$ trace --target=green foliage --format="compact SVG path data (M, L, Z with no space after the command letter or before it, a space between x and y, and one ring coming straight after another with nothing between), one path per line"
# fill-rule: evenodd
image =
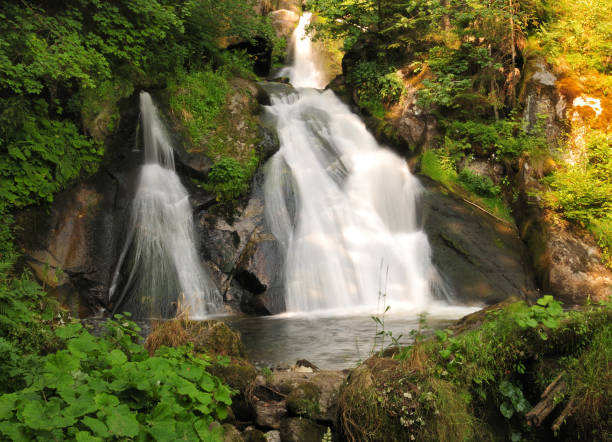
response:
M512 216L509 209L499 195L500 191L499 186L493 184L489 178L476 175L465 169L458 175L455 164L464 153L453 149L454 144L447 139L445 148L425 151L421 156L421 173L442 184L449 189L463 195L477 205L485 207L497 216L505 220L512 221Z
M530 328L534 329L541 325L549 329L555 329L559 327L561 320L566 317L560 302L556 301L551 295L547 295L538 299L536 305L532 306L526 311L516 313L515 318L517 324L523 329ZM540 337L546 341L547 335L539 329L538 331Z
M458 176L458 180L463 184L471 191L480 196L487 197L497 197L500 193L500 187L494 184L492 180L488 177L479 175L466 168L461 171Z
M598 337L603 333L602 340L608 339L607 330L612 311L609 305L585 308L581 311L564 312L559 302L547 295L539 299L534 306L528 306L521 302L488 312L484 321L478 328L453 336L456 332L449 330L436 330L436 339L419 344L432 363L427 369L431 376L449 380L463 391L459 393L468 397L475 413L482 417L486 416L491 399L497 405L502 416L509 420L517 413L524 414L532 408L523 393L530 384L533 354L544 360L551 357L559 358L564 355L563 364L557 364L552 375L553 380L562 370L570 370L578 383L589 390L588 401L593 401L601 414L610 395L597 396L594 381L596 375L605 377L602 371L606 365L605 357L595 356L595 352L610 353L603 349ZM584 365L574 367L575 361L583 361L593 357L600 359L592 364L591 375L584 376ZM513 421L511 429L521 431L521 427L513 426L520 421ZM545 383L543 388L549 384L551 379Z
M89 172L94 171L103 151L101 146L79 132L74 123L65 120L61 121L48 118L48 105L41 99L26 104L22 99L5 99L3 109L0 115L0 136L4 143L5 153L0 156L0 202L17 208L43 200L52 201L54 194L72 180L76 178L82 170Z
M569 164L542 180L552 188L543 195L547 205L561 213L565 217L579 222L594 232L610 263L610 249L612 245L612 192L612 135L599 131L591 131L586 138L585 156L573 164Z
M460 151L471 152L478 152L482 155L489 155L494 159L498 157L515 158L526 152L534 151L547 147L547 141L543 134L542 121L538 124L530 134L523 129L523 122L512 117L508 119L504 119L492 122L481 122L470 120L464 122L456 120L447 123L445 133L448 138L445 142L453 153Z
M162 84L186 67L203 66L212 60L220 61L218 43L221 38L230 36L251 40L258 36L272 41L274 34L268 20L253 13L254 0L233 0L221 2L209 0L168 0L103 2L98 0L70 0L63 2L61 6L37 0L25 3L15 0L7 0L0 13L0 99L0 142L3 147L0 157L0 207L20 207L41 201L51 201L54 193L79 176L80 172L90 173L95 170L103 153L102 146L82 133L81 124L90 125L100 113L108 112L102 120L110 132L117 126L117 100L130 94L134 85ZM206 69L207 74L199 73L185 79L187 86L195 90L194 98L188 98L198 119L189 129L196 140L200 134L197 125L201 124L205 129L212 119L204 114L219 108L217 102L225 97L223 79Z
M188 347L174 349L162 347L153 358L137 342L139 329L123 315L117 315L116 320L107 322L107 334L100 338L92 336L78 322L57 329L56 335L65 342L65 349L41 358L39 368L31 373L25 389L0 397L0 433L13 440L121 440L128 438L163 440L173 439L206 440L221 440L221 428L209 429L213 420L226 418L232 392L217 378L208 373L210 358L203 355L194 356Z
M404 87L402 82L393 68L385 65L370 61L363 61L355 65L350 71L347 80L350 85L356 90L360 105L371 113L370 114L380 118L384 117L384 111L383 104L387 104L397 102L401 97L404 92Z
M566 62L579 75L593 71L608 75L612 74L612 66L610 58L612 51L612 4L606 0L581 0L575 1L561 0L555 3L555 12L554 19L538 33L538 37L550 62L558 65ZM609 84L604 90L611 93L612 89Z
M249 185L249 175L246 169L236 160L232 158L222 158L213 165L209 174L206 186L207 190L214 191L217 195L217 200L223 202L228 202L234 200L245 193Z
M453 182L457 177L457 173L454 167L454 163L445 151L439 150L426 150L421 157L421 172L436 181L446 184Z
M54 323L61 322L64 315L56 301L47 298L41 287L26 273L16 276L12 274L13 256L3 256L0 260L0 371L4 374L0 380L0 394L13 391L24 387L28 379L40 364L38 354L55 350L59 344L51 329Z
M524 414L530 410L531 406L525 398L521 389L506 379L499 384L499 391L504 399L500 406L500 412L506 419L510 419L515 413L520 413Z
M567 378L570 384L567 396L568 400L574 400L576 420L582 432L595 440L609 440L612 436L612 374L610 368L610 361L612 361L612 323L608 321L592 338L588 348L573 364Z
M213 127L215 121L225 102L229 88L226 77L222 72L215 72L211 68L187 73L182 72L169 82L168 90L171 95L170 100L171 110L182 119L194 144L200 144Z

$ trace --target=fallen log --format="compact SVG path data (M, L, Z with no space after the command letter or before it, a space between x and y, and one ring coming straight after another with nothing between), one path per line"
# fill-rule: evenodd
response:
M541 395L541 401L536 404L531 411L526 414L526 419L528 424L534 426L540 426L542 423L556 407L558 403L555 399L564 394L567 387L566 383L562 378L565 373L563 372L547 387Z
M570 416L573 412L575 408L573 398L567 404L559 416L555 420L551 428L555 433L558 432L561 426L565 421L566 418Z

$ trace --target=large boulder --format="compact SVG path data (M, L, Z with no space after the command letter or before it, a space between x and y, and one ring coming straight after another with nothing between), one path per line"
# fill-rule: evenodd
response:
M287 418L282 421L280 428L281 441L290 442L320 442L325 434L326 430L326 427L317 424L307 419L293 418Z
M551 294L568 305L583 304L589 300L595 301L607 299L612 293L612 271L602 263L601 252L594 238L584 228L561 219L559 215L545 208L537 195L542 192L542 186L539 182L536 172L527 161L522 161L520 173L516 177L519 196L516 205L517 220L521 236L529 248L532 264L537 276L538 283L544 292Z
M249 201L232 222L209 211L200 212L197 227L200 236L202 256L208 263L217 279L226 303L231 310L262 314L272 314L284 311L283 284L283 270L284 253L281 245L268 228L264 215L263 194L263 173L258 173L254 180Z
M557 77L551 70L545 61L539 58L533 58L528 60L524 67L519 94L519 101L524 105L523 118L525 130L531 131L540 124L540 115L545 116L544 127L547 138L552 144L556 144L565 126L565 115L568 103L565 95L560 93L557 87Z
M308 419L328 425L332 425L335 420L338 404L338 392L346 377L345 373L338 371L321 371L309 369L299 369L284 371L274 371L271 376L260 376L256 378L254 393L256 404L257 421L264 423L266 427L279 428L284 417L296 417Z
M401 103L401 110L397 112L398 116L392 119L392 125L396 130L398 135L409 147L413 151L424 147L428 147L432 145L438 135L436 118L430 113L426 112L418 105L417 98L418 88L413 85L409 82L405 83L405 95Z
M462 303L483 304L493 304L514 295L525 297L530 295L535 289L533 277L525 264L527 253L516 228L512 223L496 218L458 196L450 193L426 177L420 178L427 190L423 195L423 224L432 248L432 259L441 276L453 290L457 301Z

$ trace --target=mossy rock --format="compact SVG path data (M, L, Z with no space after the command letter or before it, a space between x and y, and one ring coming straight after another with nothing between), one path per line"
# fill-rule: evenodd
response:
M230 424L224 424L223 427L224 433L223 442L244 442L244 438L238 429L234 426Z
M423 441L486 440L473 436L473 419L468 410L467 404L452 383L427 375L422 357L414 357L404 361L387 358L372 357L359 367L352 371L341 391L339 405L339 429L346 440L356 442L382 442Z
M291 391L287 397L286 402L287 409L291 415L310 418L315 418L320 411L320 407L319 403L321 392L318 386L310 382L307 382L302 384L295 389Z
M244 432L243 435L244 442L267 442L267 439L262 431L254 429L251 429Z
M287 418L282 420L280 430L282 442L320 442L326 432L326 428L308 419L296 418Z
M244 359L232 358L228 365L223 365L215 362L211 365L210 370L212 374L218 377L231 388L237 392L232 398L232 403L231 407L234 417L239 421L245 421L252 420L255 416L254 410L252 404L252 395L255 379L257 376L257 369L250 363Z
M223 322L213 320L199 321L180 319L174 319L162 323L148 336L144 345L152 356L160 346L178 347L189 343L193 344L195 353L206 353L210 355L223 355L241 358L245 358L245 350L239 333L232 330Z

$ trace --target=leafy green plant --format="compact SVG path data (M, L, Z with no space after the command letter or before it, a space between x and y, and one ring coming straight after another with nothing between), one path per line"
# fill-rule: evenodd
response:
M194 355L189 347L175 349L163 347L152 358L138 342L138 327L125 316L116 314L115 320L107 323L108 331L104 337L98 338L86 331L81 324L75 323L56 329L56 335L64 341L66 348L42 358L40 368L30 374L26 388L0 397L0 433L12 440L114 440L126 438L151 438L155 440L165 440L178 438L220 440L222 429L211 427L211 423L226 416L232 392L217 378L208 373L210 358L204 355Z
M515 413L525 413L531 409L531 406L525 398L521 389L506 379L499 384L499 391L504 399L499 408L501 413L506 419L510 419Z
M542 325L551 329L555 329L559 327L561 320L567 316L564 311L560 302L555 300L551 295L545 295L537 300L536 305L532 306L527 310L515 314L515 321L522 329L530 328L535 329ZM538 329L539 336L544 340L548 339L546 334L542 330Z
M487 197L495 197L499 196L501 190L499 186L495 185L489 177L479 175L466 168L461 171L458 176L458 180L470 190L480 196Z
M543 195L548 206L558 211L566 218L577 221L590 229L596 236L605 253L609 258L612 244L612 200L610 196L612 192L612 135L601 131L591 131L586 138L586 156L574 164L569 164L543 179L544 183L549 185L551 189Z
M217 195L217 200L223 202L229 202L244 194L248 188L249 184L248 180L249 176L246 170L239 162L232 158L222 158L212 166L211 170L208 176L208 180L205 186L208 190L215 192Z
M213 127L215 119L221 110L226 98L229 88L225 73L207 68L189 73L181 73L169 83L168 90L171 95L170 104L172 112L182 120L195 144L200 144Z

